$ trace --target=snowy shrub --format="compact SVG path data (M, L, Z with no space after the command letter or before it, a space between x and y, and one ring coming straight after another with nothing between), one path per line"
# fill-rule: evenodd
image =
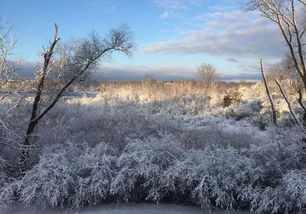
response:
M1 187L0 190L0 211L2 210L9 209L9 206L14 203L15 198L14 195L16 187L15 182L10 182L12 183L6 183L6 185Z
M238 207L242 206L240 195L240 190L259 181L261 178L260 168L256 167L254 161L243 154L243 152L240 152L232 148L226 149L208 149L201 154L198 154L197 166L193 168L191 173L193 182L198 184L193 191L193 195L194 197L202 207L209 209L216 207L220 207L226 209L235 209Z
M200 87L189 92L179 89L166 95L162 95L163 89L159 88L161 93L156 97L152 87L150 97L140 90L134 97L120 88L116 88L121 94L108 94L109 97L85 98L65 98L42 120L36 130L33 140L36 149L31 151L32 168L23 175L19 174L17 163L19 151L18 143L22 142L23 136L11 135L18 144L9 144L1 138L0 165L0 208L15 202L21 202L23 206L37 205L43 207L72 207L77 208L117 201L159 202L195 204L207 209L221 208L229 210L240 209L249 209L258 213L305 213L305 184L306 148L302 140L306 134L284 124L277 128L270 125L268 107L261 97L245 94L241 97L239 93L250 93L250 91L229 94L230 106L225 108L210 103L223 103L220 93L216 93L211 99L204 94ZM5 118L7 126L16 133L24 133L31 107L26 103L21 112L13 112ZM0 137L7 137L4 132L0 126ZM261 132L258 128L262 121L264 127ZM285 119L281 118L279 124L286 123Z
M259 213L267 212L272 213L305 213L306 209L306 183L305 178L306 174L306 170L297 171L299 170L293 170L288 172L282 177L278 186L274 187L267 187L261 190L257 190L257 193L253 199L252 204L252 209Z
M149 138L143 141L139 140L135 140L130 142L119 159L118 166L119 164L120 169L112 185L112 193L117 195L124 200L134 201L141 200L150 200L158 202L166 195L168 190L162 188L161 183L162 174L182 155L182 148L175 142L171 136L162 136L159 138Z
M245 151L248 156L255 162L256 166L260 168L261 180L253 185L249 185L241 190L241 198L248 203L252 210L260 213L264 212L273 213L295 213L302 212L305 208L305 204L302 202L305 189L305 183L301 182L300 178L305 174L306 154L304 146L301 141L302 135L295 131L278 130L284 133L276 133L271 143L256 145ZM288 143L287 139L291 139L291 143Z
M237 108L237 105L235 109L231 108L229 109L233 110L232 114L231 118L232 117L237 121L244 119L250 119L250 118L258 116L262 108L262 105L260 101L257 100L255 101L245 103L241 103Z
M1 157L0 159L0 209L2 208L6 208L7 206L13 202L14 185L12 185L13 181L7 174L5 170L5 159L4 161Z
M99 104L91 106L82 106L71 104L71 109L68 111L62 110L67 106L59 106L53 110L54 115L51 115L46 125L49 129L42 127L39 130L39 142L44 145L47 145L54 141L57 142L65 142L69 141L82 143L86 142L92 147L101 142L107 142L112 144L112 146L121 150L125 147L127 138L144 138L156 132L155 127L149 120L148 116L145 114L140 105L133 103L119 102L115 105L110 107Z
M105 199L109 199L111 182L117 171L117 151L110 146L104 143L100 143L92 148L85 144L79 144L67 143L62 145L56 145L52 148L47 149L41 156L40 161L31 170L26 173L22 179L17 182L17 193L21 202L25 206L35 205L43 207L60 207L73 206L77 208L83 207L89 205L95 205L105 201Z
M56 207L58 206L63 207L67 202L71 194L72 189L74 184L72 174L73 169L69 159L65 156L65 152L57 151L60 153L43 154L38 164L34 166L31 170L26 173L23 178L19 181L18 186L18 193L20 196L20 200L24 206L29 206L35 204L39 206L46 207Z
M3 160L0 156L0 188L4 186L6 184L7 180L7 176L4 168L5 166L5 160Z
M259 141L254 134L250 132L247 128L241 127L235 127L229 123L223 123L221 124L212 124L208 126L197 127L193 127L185 128L181 135L181 141L183 141L184 145L189 148L204 149L208 146L225 147L229 147L227 146L233 147L238 149L247 147L251 145L251 144L255 144Z
M85 153L81 156L77 158L76 168L77 172L77 183L75 189L75 193L72 199L72 205L77 208L89 205L96 205L108 199L109 200L111 183L117 171L116 163L117 163L116 151L110 146L104 143L101 143L93 148L87 148Z
M234 103L239 103L241 102L241 98L242 94L238 91L234 91L234 92L229 93L224 96L223 101L223 107L228 107Z

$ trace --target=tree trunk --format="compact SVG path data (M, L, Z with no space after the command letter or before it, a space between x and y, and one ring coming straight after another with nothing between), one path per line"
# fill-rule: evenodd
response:
M260 60L261 73L264 83L267 95L268 96L271 107L272 113L272 119L273 123L277 126L277 117L275 108L268 86L265 76L264 71L263 59Z
M42 71L42 73L37 86L36 93L33 104L31 116L30 120L21 150L21 155L18 162L19 168L22 174L26 169L29 155L29 148L31 145L32 136L34 132L34 130L39 120L37 120L38 111L39 109L39 105L44 86L45 79L48 71L49 64L53 54L53 51L56 45L60 38L58 36L58 28L56 24L55 25L55 34L54 39L49 48L44 54L44 65Z
M31 144L32 136L34 132L35 127L37 124L37 122L33 121L31 121L28 126L25 138L24 139L23 148L22 146L21 155L19 161L19 168L22 173L26 171L27 170L26 168L28 164L29 158L29 153Z

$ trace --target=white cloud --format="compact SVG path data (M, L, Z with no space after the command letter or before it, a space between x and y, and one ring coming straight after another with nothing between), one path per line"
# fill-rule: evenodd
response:
M187 3L181 0L154 0L153 2L158 6L163 8L177 10L186 9L188 8L186 4Z
M218 12L206 14L194 18L194 21L198 21L202 22L204 26L203 29L184 32L184 37L180 38L176 38L164 41L160 41L152 44L142 49L143 52L150 53L155 53L159 52L171 54L193 54L202 53L216 55L220 55L228 57L265 57L280 58L285 52L285 50L281 36L276 26L253 12L246 12L238 10L228 12Z
M160 18L163 19L167 19L171 18L180 17L180 15L172 11L166 11L160 15Z
M228 57L227 59L229 62L238 63L238 60L237 59L232 57Z
M179 11L186 10L188 10L193 7L197 7L201 5L206 0L153 0L154 3L159 7L165 9L165 10L160 16L160 18L165 19L182 17L181 16L179 12Z
M192 7L195 7L203 5L204 2L209 0L153 0L153 1L157 6L162 7L168 9L180 10L185 9L183 10L188 9Z

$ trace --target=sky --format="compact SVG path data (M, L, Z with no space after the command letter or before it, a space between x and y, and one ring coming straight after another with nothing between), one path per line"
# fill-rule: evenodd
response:
M233 81L240 80L259 80L258 66L259 58L263 57L268 64L273 64L282 58L286 52L280 33L274 24L260 16L257 12L245 10L244 0L43 0L0 0L0 16L5 26L12 26L12 30L17 38L17 43L14 52L14 59L22 59L26 65L22 71L26 76L33 70L31 65L41 62L42 58L39 54L53 37L53 24L58 23L61 41L68 41L73 39L84 38L94 31L103 36L112 28L127 24L133 32L137 46L132 57L128 57L116 54L110 59L105 60L93 74L94 79L104 77L115 80L139 80L148 75L159 80L197 79L197 67L204 63L213 64L221 74L223 80Z

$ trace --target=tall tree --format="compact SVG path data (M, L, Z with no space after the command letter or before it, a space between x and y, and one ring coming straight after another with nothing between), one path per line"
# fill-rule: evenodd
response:
M304 0L249 0L249 8L255 10L259 10L264 17L276 23L281 32L284 39L289 50L289 53L293 61L296 70L303 82L305 91L306 87L306 75L305 52L305 39L306 25L304 20L306 16L305 11L306 4Z
M35 96L33 103L31 117L27 129L23 144L19 165L22 172L26 170L26 164L29 154L29 148L32 144L31 140L35 129L40 120L52 109L63 95L66 90L77 80L82 80L87 76L89 72L102 58L106 56L110 57L113 52L120 52L127 55L131 55L134 45L132 33L127 26L122 26L117 29L112 29L105 37L101 38L94 33L93 32L89 38L72 42L74 43L65 44L60 47L58 43L60 39L58 36L58 28L55 24L55 35L53 41L47 50L43 53L44 61L43 67L38 72L38 81ZM56 90L51 101L45 108L41 109L41 100L42 96L46 91L46 79L48 78L52 81L61 82L61 87Z
M293 65L302 83L302 87L297 90L299 95L298 102L304 112L303 121L304 127L306 127L306 109L303 103L303 94L306 90L306 64L305 58L306 54L305 50L306 18L306 4L305 0L249 0L248 2L250 10L259 10L262 16L270 20L275 23L278 27L284 39L285 43L288 48L289 52L289 58ZM286 98L285 96L286 101L290 101ZM284 93L281 94L285 95Z

